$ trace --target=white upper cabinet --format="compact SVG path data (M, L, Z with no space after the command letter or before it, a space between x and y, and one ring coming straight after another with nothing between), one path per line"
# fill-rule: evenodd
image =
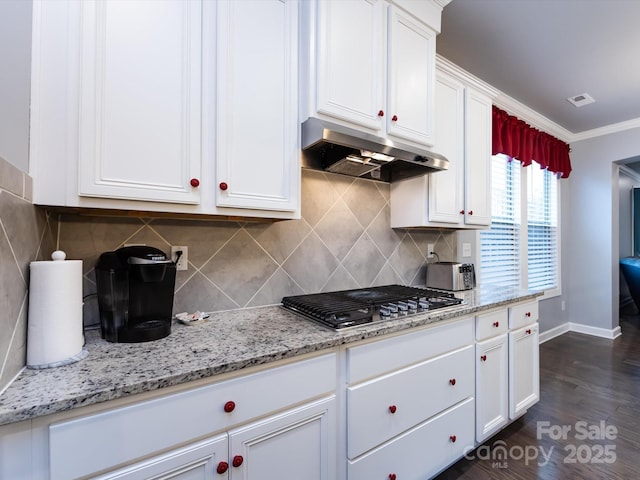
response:
M315 40L311 42L311 48L315 47L315 51L305 52L311 56L316 56L316 97L315 108L317 113L340 119L377 131L381 130L383 126L384 105L385 77L385 9L384 2L380 0L338 1L319 1L315 3L317 18L317 30ZM305 7L311 9L315 2L309 2Z
M387 134L426 145L434 145L434 116L433 111L436 32L396 7L392 6L389 8L388 33L388 92L386 122Z
M217 122L216 167L217 173L216 206L223 207L293 211L298 210L300 179L298 129L298 90L297 86L298 62L298 3L294 0L218 0L217 5Z
M79 142L79 195L183 203L200 203L200 191L190 184L200 181L201 143L201 92L202 88L201 49L202 9L198 2L83 1L81 5L81 35L78 138Z
M445 156L450 161L448 170L410 179L392 184L391 189L391 226L399 228L427 226L459 228L485 228L491 225L491 148L492 134L491 127L492 89L469 78L452 65L443 60L436 75L435 128L436 142L433 150Z
M489 97L471 88L467 88L465 92L465 183L465 203L464 218L465 224L483 227L491 225L491 181L492 103Z
M433 2L423 2L433 7L424 12L409 12L395 5L379 0L354 0L344 1L317 0L304 2L303 29L306 40L302 54L303 61L302 78L306 85L301 110L302 121L311 116L322 117L381 136L393 136L416 144L429 146L433 144L433 116L435 53L436 34L439 29L441 8Z
M34 0L32 95L31 172L34 182L34 203L48 205L159 212L275 218L300 218L300 188L298 100L298 1L290 0L202 1L167 0L54 2Z

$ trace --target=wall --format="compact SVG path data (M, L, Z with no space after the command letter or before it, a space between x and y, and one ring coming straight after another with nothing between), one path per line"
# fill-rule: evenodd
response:
M47 216L45 212L31 204L31 181L30 177L0 157L0 270L2 274L0 278L0 393L22 369L26 361L26 323L28 304L29 262L47 258L55 244L56 223Z
M424 284L427 244L433 242L442 262L455 259L456 251L455 231L414 231L394 230L389 227L389 185L343 176L303 170L302 189L302 219L269 223L255 223L116 217L89 217L63 214L60 218L59 248L66 251L67 258L84 260L85 325L95 325L99 321L97 308L94 266L101 252L114 250L126 244L147 244L169 253L171 245L188 245L189 270L177 272L174 312L215 311L278 304L283 296L397 283L418 285Z
M32 2L23 0L1 0L0 5L0 63L2 70L0 77L0 141L0 156L23 171L28 171L29 125L31 38L31 24Z
M570 196L567 203L571 206L571 212L565 219L566 249L567 262L565 273L570 278L567 282L569 321L609 331L618 327L619 265L618 167L612 163L640 155L640 127L627 130L572 143L572 166Z
M45 234L47 223L46 216L31 205L32 182L30 177L24 173L28 170L31 38L31 21L32 1L6 0L0 2L0 63L2 70L0 77L0 270L0 370L0 393L21 370L26 361L26 324L29 262L39 258L41 242L51 241L51 236Z

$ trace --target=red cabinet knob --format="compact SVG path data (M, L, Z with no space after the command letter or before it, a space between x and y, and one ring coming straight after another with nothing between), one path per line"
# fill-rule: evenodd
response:
M455 386L456 382L456 380L457 379L453 378L449 380L449 382L451 386Z
M398 119L397 115L393 115L392 119L390 119L394 122L396 122Z
M527 317L531 317L531 312L526 312L525 315Z
M497 328L498 326L499 328L499 322L497 321L493 323L493 326Z
M391 414L392 414L396 413L397 409L398 408L394 405L390 405L392 406L389 406L389 410Z
M526 332L529 336L532 332L532 331L531 329L527 329Z
M388 480L396 480L396 474L394 473L390 473L392 474L389 474L388 478L390 479Z
M227 183L223 182L222 181L219 185L220 190L226 191L228 188L228 187Z
M232 463L233 467L237 467L236 468L242 465L243 461L243 457L241 455L237 455L233 457Z
M379 117L383 117L384 116L384 112L383 110L379 110L378 115Z
M196 178L192 178L190 181L190 185L195 188L196 186L197 188L200 184L199 180Z
M216 472L219 474L223 474L227 471L229 466L227 462L220 462L217 467Z
M485 355L483 355L480 357L483 362L487 360L487 356Z
M473 215L473 211L471 209L468 213L469 215Z
M455 443L457 439L456 435L451 435L449 438L452 443Z
M459 213L462 215L465 213L464 209L463 211L462 209Z
M231 401L227 401L224 406L224 410L226 413L230 413L233 412L236 406L235 402Z

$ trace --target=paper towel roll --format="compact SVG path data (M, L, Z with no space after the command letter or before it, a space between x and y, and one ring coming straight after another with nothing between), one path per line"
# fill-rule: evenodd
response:
M66 260L64 252L57 251L52 254L53 261L36 261L30 263L30 279L27 340L27 366L31 368L46 368L68 364L83 358L87 353L83 351L82 286L82 260Z

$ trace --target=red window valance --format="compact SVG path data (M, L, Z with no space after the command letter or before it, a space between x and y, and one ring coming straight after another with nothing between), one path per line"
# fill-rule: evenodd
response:
M569 156L570 146L566 143L542 131L535 129L523 121L494 106L493 105L492 134L492 154L503 154L521 161L523 166L528 166L534 161L549 171L557 173L563 178L568 178L571 171L571 165Z

